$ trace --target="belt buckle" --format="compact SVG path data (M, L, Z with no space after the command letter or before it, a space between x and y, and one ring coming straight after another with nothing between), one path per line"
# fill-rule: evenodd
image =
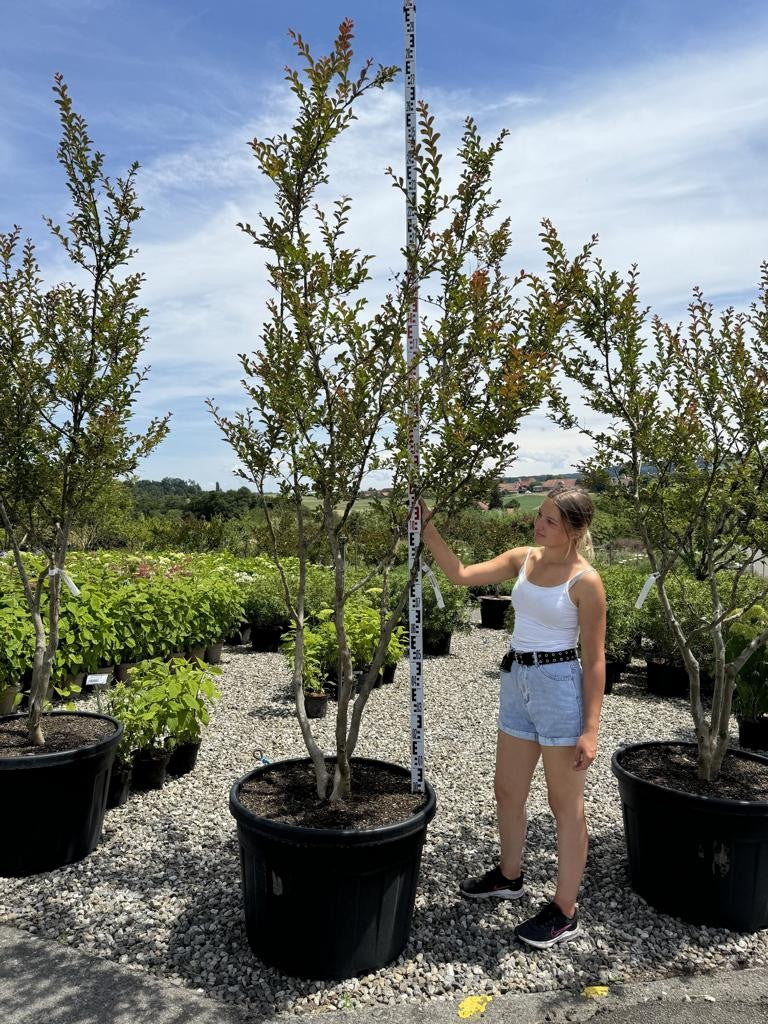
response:
M533 653L532 651L533 657L533 665L537 667L541 664L540 660L539 659L539 652L535 651Z

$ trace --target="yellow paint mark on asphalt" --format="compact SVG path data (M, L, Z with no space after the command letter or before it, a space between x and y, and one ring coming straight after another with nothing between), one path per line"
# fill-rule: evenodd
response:
M597 985L595 986L588 986L583 989L581 995L586 998L604 998L608 996L609 990L607 986Z
M463 1019L470 1019L483 1013L492 1000L491 996L484 995L482 996L470 996L466 998L459 1004L458 1011L458 1016Z

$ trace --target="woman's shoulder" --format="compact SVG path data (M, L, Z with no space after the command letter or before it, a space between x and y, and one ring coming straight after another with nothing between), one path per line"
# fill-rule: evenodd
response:
M517 575L529 554L536 549L529 545L508 549L507 555L514 570L516 576Z

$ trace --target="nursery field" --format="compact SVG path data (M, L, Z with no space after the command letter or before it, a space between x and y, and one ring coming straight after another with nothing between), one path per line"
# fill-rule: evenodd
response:
M0 921L68 946L238 1005L269 1019L276 1012L373 1008L395 1004L424 1007L472 994L537 991L580 991L583 985L660 978L670 975L768 965L768 932L749 935L686 924L651 909L630 887L618 795L610 767L611 753L619 744L663 735L692 738L687 702L649 695L636 663L624 673L605 702L598 755L587 781L586 808L593 841L580 905L582 936L543 955L527 955L511 938L512 927L551 895L555 872L555 842L541 768L535 773L530 803L526 871L527 896L518 904L471 904L457 894L460 878L485 869L497 856L493 777L499 659L507 644L504 632L474 628L454 638L450 655L425 660L426 774L437 791L438 813L428 830L410 941L395 964L346 982L312 982L288 977L258 961L249 949L243 920L236 829L227 807L227 789L262 755L274 760L304 754L290 695L289 663L281 654L255 653L245 646L225 648L217 686L220 691L193 772L169 779L161 791L132 793L124 805L108 812L101 846L82 862L27 879L0 879ZM373 691L359 754L408 764L409 709L406 661L400 660L393 684ZM315 725L323 749L332 750L334 721L331 714Z

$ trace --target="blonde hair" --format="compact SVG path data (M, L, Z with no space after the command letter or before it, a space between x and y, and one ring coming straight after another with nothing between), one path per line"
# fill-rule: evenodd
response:
M563 524L573 544L575 540L576 550L590 561L594 556L594 551L591 534L589 528L593 518L595 509L591 498L587 492L577 486L566 486L552 489L546 496L554 502L561 514Z

